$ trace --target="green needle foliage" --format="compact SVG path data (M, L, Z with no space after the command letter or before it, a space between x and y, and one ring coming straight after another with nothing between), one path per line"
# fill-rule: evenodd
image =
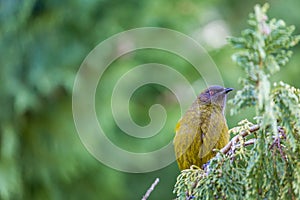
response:
M193 168L182 171L177 180L174 191L178 199L299 199L300 193L300 90L283 82L271 83L270 79L272 75L286 65L292 54L291 48L299 42L300 36L292 36L295 26L286 26L285 21L273 19L269 20L266 13L270 5L266 4L263 6L255 5L254 12L250 14L248 23L250 27L242 32L241 37L229 38L229 42L239 51L233 55L233 60L245 71L246 77L240 80L243 87L230 102L234 107L230 113L236 114L245 107L254 107L256 111L255 123L258 128L254 130L254 125L247 120L244 120L230 131L239 135L228 151L220 151L204 169ZM250 134L250 138L245 137Z

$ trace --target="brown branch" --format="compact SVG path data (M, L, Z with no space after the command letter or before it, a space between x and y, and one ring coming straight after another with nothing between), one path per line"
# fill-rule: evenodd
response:
M219 157L221 153L224 154L228 154L230 150L232 153L230 156L231 159L234 159L235 155L234 156L236 148L240 148L242 145L245 146L253 145L256 141L257 140L256 138L252 138L245 141L243 144L237 142L240 142L240 138L244 138L260 129L260 126L258 125L253 125L247 130L245 130L240 133L232 138L226 146L225 146L220 150L219 151L215 157ZM270 147L269 149L273 149L276 146L278 149L283 159L286 160L286 157L283 151L282 150L282 146L280 142L280 139L286 139L286 134L284 128L280 126L278 126L278 130L279 134L276 138L276 136L272 137L274 138L274 142L273 143ZM207 162L207 163L202 166L202 168L205 170L203 171L207 171L210 161Z
M260 126L258 125L253 125L247 130L243 131L239 134L233 137L227 145L220 150L221 153L226 154L233 148L238 147L240 147L240 144L239 144L235 146L240 140L241 137L244 138L248 136L250 134L259 130ZM271 146L270 149L273 148L274 145L277 144L277 148L278 147L281 154L282 156L283 154L279 144L278 146L278 141L280 144L280 140L281 136L284 140L287 137L283 128L279 126L278 128L279 136L275 138L274 142ZM244 146L246 146L254 144L255 140L256 139L250 139L244 143Z
M159 182L159 178L156 178L152 185L150 187L145 194L142 199L143 200L147 200L147 199L155 188L156 186Z
M233 137L227 145L220 150L220 152L224 154L228 153L228 152L233 146L235 144L240 141L240 137L244 137L243 138L247 136L251 133L258 131L260 127L259 125L254 125L250 127L249 130L245 131L243 131L239 134Z
M255 143L256 139L254 138L247 140L243 145L243 146L247 146L252 145ZM236 144L236 147L240 147L241 145L242 144L238 144L237 146Z

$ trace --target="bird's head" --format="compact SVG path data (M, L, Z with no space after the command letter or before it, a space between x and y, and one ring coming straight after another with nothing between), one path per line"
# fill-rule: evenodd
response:
M228 93L234 89L232 88L225 88L221 86L210 86L210 87L203 91L198 97L199 98L201 103L206 104L212 104L218 106L223 110L225 109L226 99Z

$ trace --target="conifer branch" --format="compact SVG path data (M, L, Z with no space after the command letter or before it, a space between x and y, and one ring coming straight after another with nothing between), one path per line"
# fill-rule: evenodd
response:
M248 130L245 130L240 133L232 138L227 145L220 150L218 154L221 152L221 153L226 154L232 149L236 147L240 147L241 145L242 144L237 144L240 140L240 138L244 138L260 129L260 126L256 124L256 125L251 126ZM283 128L279 126L278 129L278 133L279 133L278 137L275 137L274 140L273 144L270 147L271 150L275 145L278 147L281 154L282 155L283 155L282 150L280 144L280 140L282 139L286 139L286 135L284 130ZM255 139L253 138L244 142L243 146L247 146L251 145L255 143ZM283 157L284 159L284 156Z

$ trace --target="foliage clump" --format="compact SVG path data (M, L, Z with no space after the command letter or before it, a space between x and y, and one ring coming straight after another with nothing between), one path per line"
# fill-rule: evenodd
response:
M266 13L270 5L266 4L262 6L256 5L253 12L249 16L248 23L250 27L242 32L240 37L229 38L229 42L239 51L233 55L233 60L246 72L246 77L240 80L243 87L230 102L234 106L230 113L236 114L245 107L255 107L256 112L255 125L244 119L238 126L230 130L237 135L230 144L230 148L223 149L202 169L193 168L182 171L177 180L174 191L178 199L299 199L300 193L300 90L283 82L271 83L270 77L288 62L292 55L291 47L295 46L300 41L300 35L292 36L295 26L287 26L283 20L269 19Z

